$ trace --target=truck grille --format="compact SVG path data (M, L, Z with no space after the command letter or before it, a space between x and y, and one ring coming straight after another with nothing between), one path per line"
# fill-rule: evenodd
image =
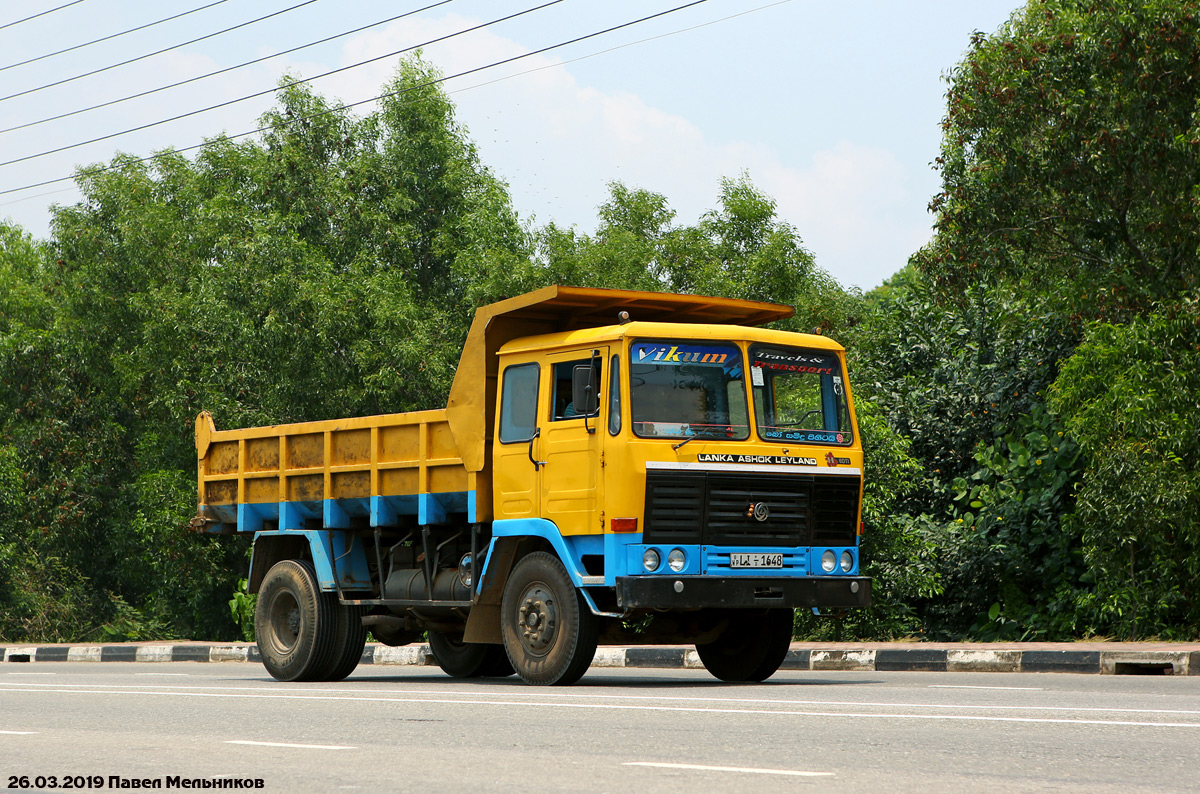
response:
M647 472L647 482L643 539L645 543L762 546L803 546L816 545L851 546L855 544L860 477L845 475L765 475L753 473L655 471ZM748 515L753 505L764 502L769 508L769 518L759 521Z

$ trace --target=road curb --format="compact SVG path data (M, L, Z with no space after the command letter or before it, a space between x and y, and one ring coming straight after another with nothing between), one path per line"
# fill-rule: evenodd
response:
M1192 646L1182 650L1143 649L1115 643L1111 649L1093 647L1085 649L1053 648L926 647L922 645L867 647L861 645L838 648L807 646L797 643L790 649L780 669L811 671L1050 672L1119 675L1123 674L1200 675L1200 652ZM0 657L5 663L98 661L105 662L261 662L256 645L245 643L141 643L94 645L0 645ZM643 647L601 647L591 665L600 668L692 669L704 667L694 649L677 646L651 646ZM437 666L428 644L392 647L371 643L364 648L361 664L413 666Z

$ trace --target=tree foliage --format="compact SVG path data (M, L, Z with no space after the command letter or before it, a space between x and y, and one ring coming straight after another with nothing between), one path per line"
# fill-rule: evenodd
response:
M846 328L856 322L860 300L856 294L844 290L828 273L818 267L794 227L778 219L775 202L744 177L722 179L718 208L705 213L695 226L679 226L665 196L615 182L610 185L610 199L599 208L600 225L593 237L551 224L538 233L534 281L712 295L779 302L796 306L796 315L779 326L791 330Z
M1165 0L1032 0L993 35L976 34L966 58L950 73L942 152L937 162L944 186L930 204L936 215L936 239L916 259L947 295L975 282L999 280L1021 285L1088 316L1106 317L1141 308L1198 284L1195 264L1200 238L1200 12L1196 3Z
M914 435L914 453L956 474L948 489L935 485L930 497L949 496L952 522L941 546L943 581L959 601L930 602L923 611L928 626L989 639L1100 634L1194 636L1198 626L1189 583L1194 577L1197 482L1193 475L1197 377L1195 295L1200 225L1200 9L1194 2L1107 0L1032 0L992 36L976 35L964 60L950 73L940 170L944 188L932 201L937 235L912 261L930 281L937 313L975 317L964 333L934 316L908 315L912 337L927 334L934 340L933 382L917 373L918 389L886 387L879 392L897 426ZM1024 314L1028 328L1021 358L978 359L968 368L949 340L991 337L997 351L1021 338L1011 332ZM921 425L944 418L936 405L977 401L995 384L984 405L998 421L989 433L977 410L953 415L946 441ZM923 292L911 276L876 303L883 316ZM907 356L920 365L920 344L899 342L893 357L876 347L871 367ZM983 619L965 620L991 600Z
M1090 327L1084 341L1053 387L1053 402L1067 417L1067 427L1091 462L1078 494L1078 508L1071 521L1082 535L1095 592L1092 606L1100 623L1123 636L1156 635L1185 638L1200 635L1200 608L1196 584L1200 579L1200 355L1200 299L1193 295L1122 325L1098 323Z
M426 408L444 400L475 300L492 298L489 280L474 275L528 257L526 235L510 205L505 186L483 166L428 65L416 60L402 63L377 112L358 119L297 86L284 89L263 124L273 125L260 141L212 140L193 161L167 151L145 164L121 155L104 171L81 172L82 202L56 211L52 240L40 246L6 226L0 239L0 563L0 635L9 639L160 635L238 636L226 606L245 546L187 533L195 499L195 459L190 422L204 408L226 427Z
M891 505L911 537L900 549L925 549L922 567L937 587L911 593L904 603L917 617L918 633L936 637L1069 637L1076 626L1060 612L1041 624L1042 606L1056 598L1071 600L1081 568L1081 544L1062 527L1062 517L1070 512L1079 471L1072 441L1063 438L1060 420L1045 407L1047 391L1078 341L1069 324L1050 315L1038 315L1012 292L996 286L975 285L953 302L940 302L935 290L920 273L909 268L868 298L872 309L847 338L858 402L868 402L907 443L915 468L912 485Z

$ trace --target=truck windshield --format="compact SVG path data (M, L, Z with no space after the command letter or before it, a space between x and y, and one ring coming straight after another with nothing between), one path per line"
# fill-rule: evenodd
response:
M631 349L630 374L631 412L634 433L641 437L677 438L704 437L743 440L749 437L749 421L741 352L735 346L700 342L658 341L634 343Z
M750 347L751 367L750 371L756 419L760 436L765 440L782 440L814 443L849 444L853 440L840 361L837 356L826 352L774 346L754 345Z

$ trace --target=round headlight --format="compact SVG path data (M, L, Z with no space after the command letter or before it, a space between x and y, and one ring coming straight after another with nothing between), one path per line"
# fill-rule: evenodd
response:
M840 566L843 572L849 572L852 568L854 563L853 554L847 550L842 552L840 559Z
M677 573L683 570L686 566L686 555L683 550L676 548L671 551L668 555L668 565L672 571Z
M645 550L643 554L643 564L644 568L647 572L651 572L655 570L659 567L661 559L657 550L651 548Z
M837 564L837 558L835 554L832 550L826 550L823 554L821 560L822 569L827 573L833 572Z

